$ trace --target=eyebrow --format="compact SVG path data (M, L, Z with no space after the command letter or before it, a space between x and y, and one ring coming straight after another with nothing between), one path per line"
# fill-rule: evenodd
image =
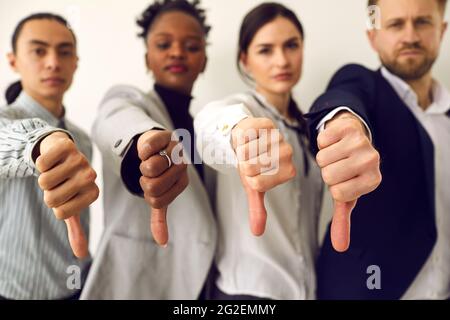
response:
M44 41L32 39L28 42L33 45L38 45L46 47L50 47L50 44ZM68 48L66 47L72 48L76 46L72 43L70 42L63 42L56 45L58 46L56 47L61 48Z
M430 20L434 18L430 15L426 15L424 16L417 16L413 18L413 20L424 19L430 19ZM397 18L393 18L389 19L386 21L387 23L397 21L403 21L406 19L403 17L395 17Z
M299 41L301 40L301 38L297 36L293 36L295 37L290 38L282 43L285 43L283 44L294 41L296 40ZM262 43L260 44L255 45L258 47L268 47L273 46L273 44L267 43Z
M172 37L173 35L169 33L166 33L163 32L156 34L153 36L158 37L164 36L168 37ZM198 40L202 40L204 38L201 36L193 35L189 35L185 38L189 38Z

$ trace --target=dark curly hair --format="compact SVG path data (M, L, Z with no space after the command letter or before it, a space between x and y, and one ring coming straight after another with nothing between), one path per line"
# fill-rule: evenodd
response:
M152 25L161 14L169 12L178 11L185 13L193 17L198 21L204 32L206 37L207 36L211 28L206 22L205 10L200 8L200 0L193 0L192 2L185 0L155 0L154 3L149 6L136 21L137 25L143 30L137 35L145 40L150 30Z

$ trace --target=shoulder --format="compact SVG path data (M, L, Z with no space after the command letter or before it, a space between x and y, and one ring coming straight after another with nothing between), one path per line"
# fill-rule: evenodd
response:
M11 120L16 120L20 119L29 118L30 114L26 111L26 109L18 105L6 105L8 106L4 106L0 107L0 118L3 118Z
M148 95L141 90L133 86L127 85L117 85L110 88L106 93L101 103L104 104L109 101L118 99L120 100L124 100L132 102L141 102L146 100L144 99L148 99Z
M370 80L374 79L377 73L377 72L358 64L348 64L339 69L334 75L332 81L338 79L365 79Z
M207 104L209 106L225 106L238 104L242 103L246 105L246 106L250 105L254 103L254 99L251 93L247 92L249 93L238 93L230 95L222 99L213 101Z

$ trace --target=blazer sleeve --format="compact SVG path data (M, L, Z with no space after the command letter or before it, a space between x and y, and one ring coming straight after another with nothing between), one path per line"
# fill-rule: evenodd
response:
M152 119L145 106L144 95L140 90L129 86L116 86L109 90L99 107L97 115L92 128L92 138L98 147L102 155L103 165L108 166L117 176L121 177L128 190L134 194L142 194L138 181L140 177L136 146L137 146L137 137L141 134L147 131L156 129L165 130L164 126Z
M375 91L375 72L359 65L351 64L343 67L333 76L326 90L313 104L309 112L304 116L307 118L308 128L312 141L316 141L318 133L317 127L321 120L329 113L335 109L344 106L349 108L362 118L366 123L372 133L373 139L375 138L370 115L373 108ZM315 155L318 151L317 143L311 143L312 150Z

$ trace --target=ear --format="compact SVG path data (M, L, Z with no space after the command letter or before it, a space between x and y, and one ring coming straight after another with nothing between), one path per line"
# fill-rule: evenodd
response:
M151 71L150 65L148 52L146 52L144 56L145 66L146 64L147 71Z
M75 67L75 72L78 68L79 62L79 57L77 54L76 58Z
M373 50L377 51L376 41L376 32L378 32L374 29L367 31L367 34L369 41L370 44L373 49Z
M448 22L444 22L442 27L441 40L442 41L445 34L447 30L448 26Z
M241 64L245 69L246 72L250 72L250 69L249 71L247 60L248 62L248 56L247 54L242 52L240 55L239 60Z
M12 53L8 53L7 56L8 62L11 68L16 72L18 72L17 65L17 60L15 54L11 52Z
M208 57L205 57L205 61L203 67L201 71L201 73L204 73L206 69L208 62Z

